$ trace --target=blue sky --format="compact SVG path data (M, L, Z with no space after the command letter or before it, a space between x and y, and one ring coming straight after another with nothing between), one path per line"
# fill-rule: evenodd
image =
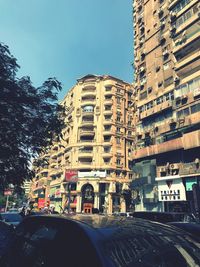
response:
M76 83L76 79L88 74L107 74L115 76L128 82L132 82L133 78L133 70L131 64L133 60L133 41L132 18L132 0L0 0L0 8L1 12L0 19L0 40L9 46L12 54L18 59L18 63L21 67L19 76L29 75L35 86L39 86L43 81L49 77L56 77L63 85L63 91L58 95L61 100L68 90Z

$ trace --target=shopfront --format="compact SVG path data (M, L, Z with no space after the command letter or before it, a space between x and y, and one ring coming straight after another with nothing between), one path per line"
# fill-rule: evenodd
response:
M62 194L61 196L60 184L59 186L51 187L50 190L50 205L54 205L55 207L55 211L56 211L60 212L62 204Z

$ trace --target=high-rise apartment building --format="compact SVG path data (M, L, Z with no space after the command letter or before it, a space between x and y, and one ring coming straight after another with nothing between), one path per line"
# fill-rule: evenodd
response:
M35 197L40 207L48 202L55 205L57 210L59 210L59 206L68 207L72 210L90 212L95 208L108 213L126 210L126 194L129 183L132 178L131 153L131 149L133 142L133 132L134 132L132 107L133 107L133 90L131 85L111 76L104 76L88 75L78 79L76 85L67 93L62 102L66 109L66 126L63 132L63 138L60 142L55 141L53 145L43 157L49 164L38 167L32 190L32 198Z
M136 141L133 154L134 164L135 180L132 185L135 192L136 209L143 210L198 210L197 199L198 191L200 172L199 162L200 158L200 4L198 0L134 0L133 4L134 38L134 58L136 89L135 93L138 108L136 130Z

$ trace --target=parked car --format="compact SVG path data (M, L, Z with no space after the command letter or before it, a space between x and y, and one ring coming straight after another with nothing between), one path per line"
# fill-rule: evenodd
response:
M175 222L197 222L197 220L193 214L192 213L178 212L159 212L141 211L136 211L132 213L131 216L137 218L141 218L145 219L162 223Z
M64 267L70 266L71 267L120 267L148 267L152 266L157 267L177 267L200 266L200 242L193 239L191 235L182 230L170 226L135 218L120 217L97 215L90 215L63 216L53 215L31 216L24 219L16 229L15 237L12 242L8 247L6 252L0 261L0 267L51 267L55 266Z
M21 215L19 213L13 212L7 212L3 213L0 213L0 221L3 221L9 223L7 224L12 224L14 226L18 225L22 220L23 219Z

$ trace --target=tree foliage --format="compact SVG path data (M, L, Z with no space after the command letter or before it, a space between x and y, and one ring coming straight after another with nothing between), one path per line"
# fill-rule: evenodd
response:
M59 136L64 123L62 118L64 113L63 109L57 102L57 94L61 89L61 83L54 78L49 78L39 88L34 87L29 77L18 78L17 73L19 66L15 57L12 56L7 46L1 43L0 44L0 189L3 189L10 184L20 187L25 179L31 178L33 174L30 168L32 158L38 155L43 149L51 144L53 136Z

